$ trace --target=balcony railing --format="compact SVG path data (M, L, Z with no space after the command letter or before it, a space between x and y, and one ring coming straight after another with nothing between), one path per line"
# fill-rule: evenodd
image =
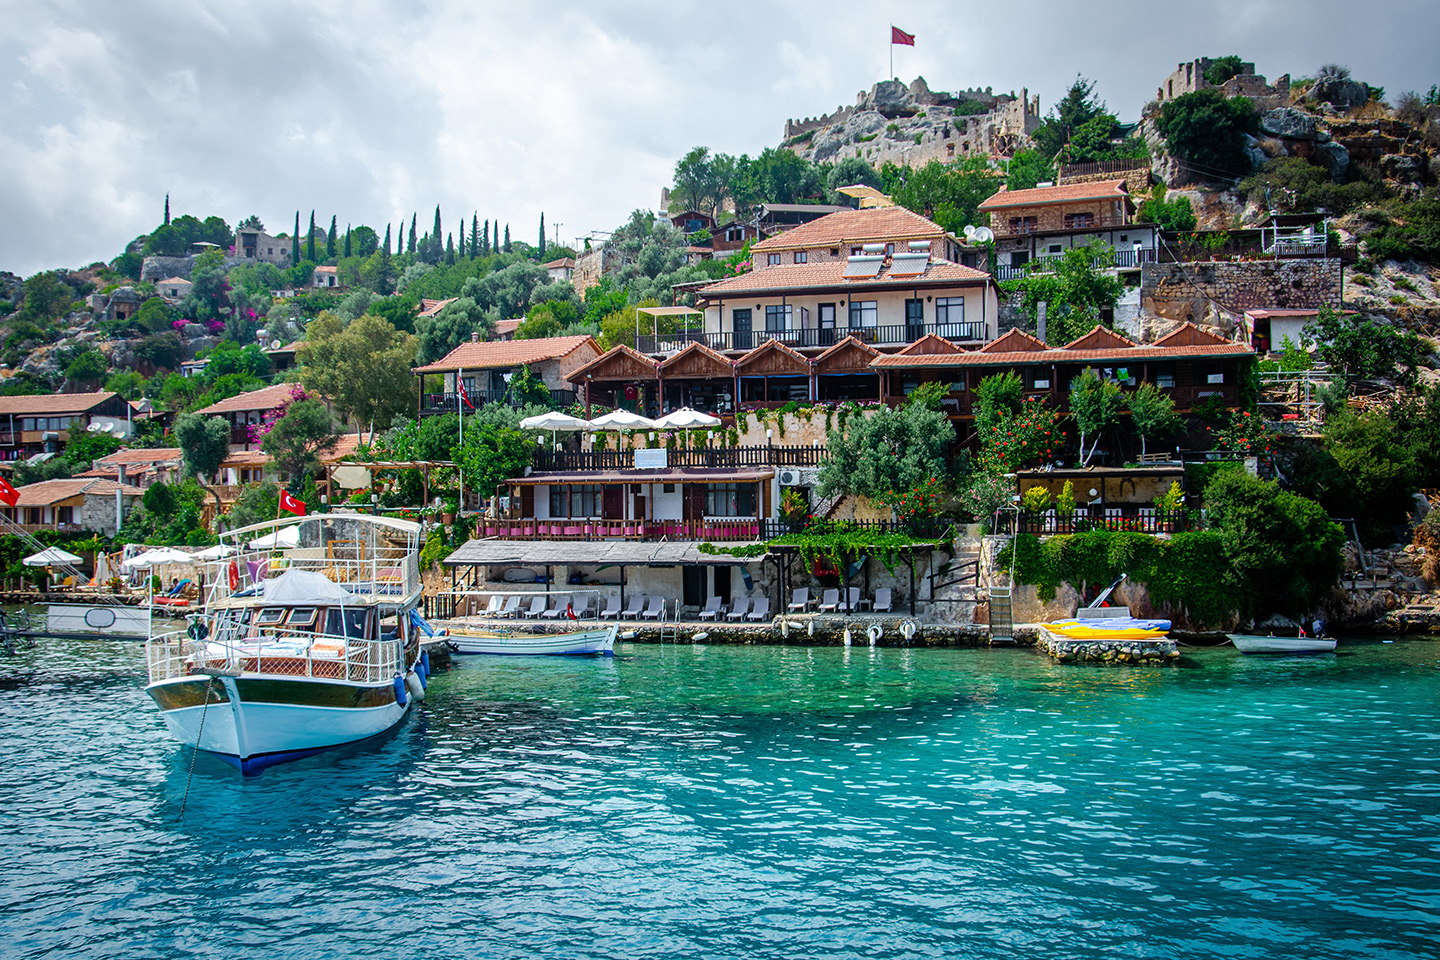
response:
M667 467L675 468L730 469L748 467L811 467L820 465L825 451L812 446L751 446L745 447L667 451ZM534 472L626 470L634 468L634 451L545 451L538 451L532 465Z
M718 351L744 351L754 349L773 339L793 348L827 348L850 336L873 346L904 346L933 333L951 341L980 342L986 340L986 324L979 322L901 324L861 327L808 328L779 331L761 330L734 332L681 331L660 336L640 335L638 342L639 352L652 354L678 352L696 341Z
M1135 222L1129 218L1111 214L1091 217L1087 219L1068 220L1051 217L1042 222L1035 220L1012 223L1004 214L1004 210L992 214L992 230L997 237L1004 238L1046 233L1077 232L1130 226Z
M1063 257L1058 255L1035 258L1020 266L997 265L995 273L996 279L1003 281L1028 275L1052 272ZM1153 249L1137 249L1114 250L1113 262L1109 265L1116 269L1134 269L1147 262L1156 262L1157 252ZM1098 269L1102 268L1102 261L1098 258L1092 261L1092 267Z
M1024 511L1020 515L1019 532L1041 535L1065 534L1092 531L1118 531L1148 533L1182 532L1189 529L1188 516L1184 510L1166 511L1153 505L1139 504L1124 504L1100 505L1077 505L1072 515L1062 517L1052 508L1040 513Z
M477 536L495 537L505 539L623 539L653 541L690 541L735 542L766 541L788 534L802 533L811 527L808 521L743 518L730 519L714 518L696 521L666 520L606 520L591 518L494 520L486 518L477 528ZM863 521L844 524L845 528L877 533L901 532L918 537L941 537L951 527L947 521L931 518L904 522Z
M419 411L422 415L455 412L459 411L460 397L459 393L421 393ZM524 406L525 402L517 399L508 393L492 393L472 390L469 394L469 403L476 407L491 403L503 403L513 407ZM576 403L577 393L572 390L550 390L550 405L558 409Z

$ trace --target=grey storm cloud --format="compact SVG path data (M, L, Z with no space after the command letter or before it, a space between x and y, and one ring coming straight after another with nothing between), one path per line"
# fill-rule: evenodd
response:
M1237 52L1268 76L1301 75L1334 60L1392 94L1440 82L1437 5L1419 0L1368 3L1205 0L1135 16L1125 7L1040 0L1021 6L962 2L773 4L586 3L360 2L27 2L0 0L0 268L22 273L107 259L158 223L167 192L175 214L220 215L231 223L257 213L272 231L289 230L295 211L383 229L416 213L426 226L440 204L448 230L472 213L509 223L516 237L531 239L542 211L565 240L617 226L634 208L653 208L676 160L694 145L752 155L778 142L785 119L831 111L886 74L890 22L917 35L917 46L896 51L895 72L906 79L923 74L934 89L1030 89L1046 111L1078 73L1097 81L1097 91L1122 118L1132 119L1177 61Z

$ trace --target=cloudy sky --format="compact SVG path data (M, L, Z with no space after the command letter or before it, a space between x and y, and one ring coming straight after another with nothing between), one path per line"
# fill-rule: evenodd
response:
M1323 62L1339 62L1391 94L1440 82L1440 6L1430 0L1275 0L1191 0L1180 9L1034 0L1025 4L937 2L753 4L676 2L492 3L475 0L310 0L306 2L175 0L0 0L0 269L22 274L110 258L159 222L167 191L174 214L221 215L232 225L253 212L274 232L291 229L295 210L383 228L418 210L423 231L440 203L447 228L473 212L509 223L516 237L534 241L541 211L564 241L616 226L635 208L654 208L676 159L695 144L751 155L779 141L785 119L831 111L886 75L890 22L918 36L916 48L896 48L895 73L906 80L923 74L933 89L1028 87L1047 110L1078 72L1097 81L1099 93L1123 119L1133 119L1163 78L1183 59L1238 53L1268 76L1304 75Z

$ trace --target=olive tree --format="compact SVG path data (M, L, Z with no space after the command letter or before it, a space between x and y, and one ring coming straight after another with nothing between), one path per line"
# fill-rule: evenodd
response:
M1123 405L1123 395L1118 383L1100 377L1091 369L1087 369L1072 382L1070 390L1070 410L1075 419L1079 437L1080 466L1086 466L1105 431L1117 422ZM1085 445L1086 437L1093 437L1088 452Z

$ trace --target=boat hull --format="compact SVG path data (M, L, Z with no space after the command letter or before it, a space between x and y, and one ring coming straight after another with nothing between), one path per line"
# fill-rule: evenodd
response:
M1139 619L1124 617L1108 618L1075 618L1042 624L1044 628L1059 639L1092 641L1101 640L1165 640L1171 625L1169 620Z
M618 627L612 626L598 629L559 634L476 635L452 633L446 638L460 655L612 655Z
M358 684L303 678L190 676L155 682L145 689L159 707L168 730L179 741L215 755L250 775L273 765L380 735L398 724L409 710L410 697L403 704L397 700L395 684Z
M1332 638L1296 637L1279 637L1244 635L1227 635L1235 647L1242 653L1249 654L1327 653L1336 651L1337 642Z

